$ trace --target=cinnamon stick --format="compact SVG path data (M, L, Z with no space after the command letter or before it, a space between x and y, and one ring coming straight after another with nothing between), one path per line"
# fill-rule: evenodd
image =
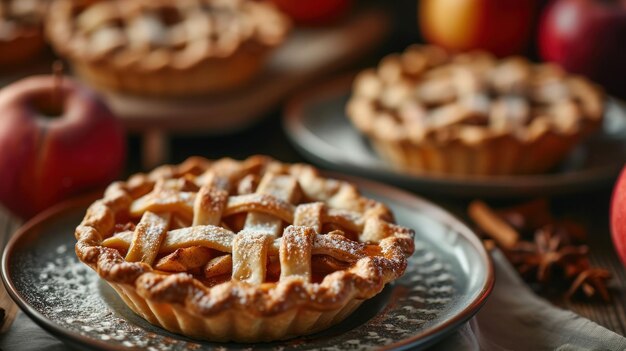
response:
M487 205L484 202L476 200L469 205L469 215L478 225L481 229L501 246L505 248L512 248L519 240L519 235L517 231L505 221L501 218Z

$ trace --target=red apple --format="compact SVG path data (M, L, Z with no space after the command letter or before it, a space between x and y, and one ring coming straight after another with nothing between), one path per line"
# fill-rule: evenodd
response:
M353 4L353 0L272 0L278 8L291 17L297 24L308 25L324 25L336 21L341 18L349 12Z
M614 188L611 204L610 217L612 237L615 248L623 263L626 267L626 167L624 167Z
M124 132L118 120L94 93L70 79L56 79L51 76L36 76L21 80L0 90L0 171L0 201L10 210L25 219L61 200L86 189L105 185L117 177L124 166L126 149Z
M453 51L465 51L473 49L481 49L489 51L499 56L504 56L522 52L525 48L530 34L534 12L535 0L421 0L419 4L419 24L424 38L428 41Z
M610 92L619 96L626 97L626 32L626 1L592 0L557 0L550 5L542 18L539 33L539 44L541 56L547 60L557 62L569 71L585 75L604 86Z

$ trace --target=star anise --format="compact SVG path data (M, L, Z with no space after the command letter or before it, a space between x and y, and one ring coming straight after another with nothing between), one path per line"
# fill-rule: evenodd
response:
M567 292L565 297L569 298L573 297L579 291L583 293L588 297L599 296L606 302L610 301L610 295L606 285L611 276L610 272L604 269L596 268L589 268L578 274L578 275Z
M599 294L605 301L610 297L605 283L610 277L609 272L602 269L592 268L588 256L589 248L584 244L586 237L585 228L578 223L565 219L556 219L551 215L549 203L545 200L535 200L518 206L497 210L493 209L483 202L475 201L469 205L468 214L478 226L478 232L485 236L485 246L489 249L496 247L501 249L520 274L532 282L542 283L542 288L555 287L562 287L561 283L572 283L567 298L572 296L578 291L582 291L587 298Z
M510 261L516 266L519 272L523 275L536 271L536 280L541 283L548 283L555 268L560 268L566 273L579 265L581 260L585 260L588 252L588 247L584 245L577 246L564 244L563 237L553 230L551 227L547 226L537 231L533 242L521 241L505 252Z

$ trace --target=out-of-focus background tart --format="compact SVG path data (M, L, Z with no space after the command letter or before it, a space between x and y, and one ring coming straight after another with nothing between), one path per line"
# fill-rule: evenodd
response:
M23 63L31 60L37 56L45 46L42 27L44 15L48 4L48 0L2 0L0 3L0 66L11 66Z
M46 26L47 34L55 50L71 62L76 73L97 88L143 95L172 96L221 92L241 86L253 78L262 67L266 57L272 49L283 42L289 30L289 20L270 4L249 0L181 0L177 1L155 0L130 0L88 1L57 0L52 3Z
M462 175L496 175L525 174L545 172L556 166L580 140L598 128L603 118L604 98L602 91L584 78L568 74L553 64L534 64L521 57L514 57L498 60L489 54L477 51L453 55L433 46L411 46L403 53L386 56L376 69L369 69L359 74L354 82L353 93L347 105L347 114L357 129L366 135L379 155L401 170L412 173L425 172Z

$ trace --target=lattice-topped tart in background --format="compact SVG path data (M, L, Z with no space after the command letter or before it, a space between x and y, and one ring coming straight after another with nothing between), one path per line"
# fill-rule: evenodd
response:
M16 65L32 59L46 46L43 37L43 20L49 0L0 0L0 65Z
M548 171L564 158L579 141L601 125L604 111L604 96L600 89L582 77L570 75L552 64L534 64L521 57L514 57L498 60L485 52L472 52L456 55L448 54L436 46L410 46L403 54L394 54L384 58L377 69L368 69L357 76L347 108L347 113L354 125L369 138L377 152L385 159L401 170L412 173L430 172L463 175L484 175L536 173Z
M168 96L220 92L238 87L250 80L262 67L268 52L283 42L289 30L289 20L269 3L250 0L139 0L55 0L52 5L46 27L48 36L57 52L71 61L77 73L98 88L147 95Z
M224 159L212 162L201 158L192 158L177 166L163 166L148 174L135 175L126 182L116 182L109 186L103 198L90 206L83 221L76 229L76 252L80 260L91 267L116 290L130 308L150 322L171 331L192 337L217 341L230 340L248 342L276 340L320 331L343 320L363 302L379 293L386 284L401 276L414 249L413 230L393 224L393 215L384 204L362 197L353 184L320 176L315 168L304 164L286 165L265 157L256 156L243 161Z

